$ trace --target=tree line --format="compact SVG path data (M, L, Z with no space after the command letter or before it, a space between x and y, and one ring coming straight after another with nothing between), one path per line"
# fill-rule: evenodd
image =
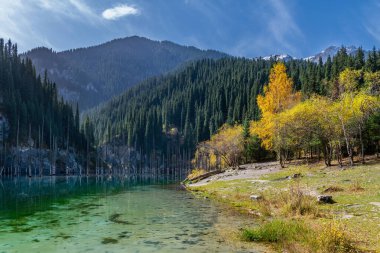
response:
M262 116L257 99L260 94L264 94L264 87L269 81L271 67L277 62L273 60L234 58L225 58L218 60L201 60L190 64L177 72L164 76L149 79L89 113L89 123L94 130L94 140L96 144L109 143L117 139L119 143L133 147L145 154L159 153L164 154L194 152L198 143L210 139L224 123L230 126L246 122L259 120ZM346 69L359 70L371 73L380 70L380 52L374 49L366 54L360 47L355 55L349 55L343 46L333 58L328 57L327 61L315 63L301 60L292 60L285 63L287 76L292 80L292 91L299 91L301 101L317 95L328 98L339 98L341 86L338 80L341 72ZM254 142L249 149L258 150L260 154L264 156L265 150Z
M13 44L10 40L6 42L0 38L0 110L7 120L9 128L7 133L7 137L2 144L5 146L24 146L50 149L54 146L58 148L66 149L73 146L79 153L86 149L86 138L80 130L80 123L78 106L74 109L71 105L65 102L58 94L56 84L48 79L46 71L44 76L37 75L34 67L30 59L21 59L18 53L17 44Z
M208 140L198 144L195 156L194 163L197 168L218 169L231 166L235 166L247 161L256 161L276 155L282 167L288 159L300 158L313 159L313 152L316 159L324 158L326 166L331 166L332 160L336 159L339 165L343 166L343 157L347 155L350 166L354 165L354 154L359 155L361 163L365 162L365 153L379 153L380 135L380 71L373 72L363 67L358 69L347 67L339 74L333 85L334 89L329 97L315 94L303 96L302 92L294 90L293 81L286 72L286 67L282 62L274 64L270 72L269 84L264 87L263 94L258 95L257 103L261 113L260 120L249 122L245 121L243 125L227 125L222 128Z

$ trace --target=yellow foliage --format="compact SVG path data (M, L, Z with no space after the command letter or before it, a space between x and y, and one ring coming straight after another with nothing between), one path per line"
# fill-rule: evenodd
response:
M198 144L196 152L196 159L199 166L215 168L216 167L236 166L240 161L244 146L243 145L243 138L242 134L243 130L241 125L230 126L228 125L223 125L218 131L217 133L212 136L210 140Z
M327 253L334 253L359 252L355 249L354 244L349 235L348 235L344 226L336 221L333 221L329 224L325 225L319 236L317 241L319 245L320 252Z
M373 95L380 95L380 71L376 71L378 72L365 72L364 74L365 90L369 93Z
M352 70L347 68L339 74L339 82L342 86L343 87L345 92L352 92L356 90L358 86L359 82L363 75L363 71L361 70Z
M360 92L355 94L350 93L346 93L342 94L340 99L335 102L335 112L338 116L341 122L346 127L348 132L352 128L356 128L356 125L364 121L367 116L374 111L379 109L380 107L379 101L379 97L369 95L364 92Z
M253 129L257 135L261 138L263 146L268 150L273 148L273 141L276 125L275 118L276 114L288 109L289 109L300 101L301 96L299 92L293 94L293 82L291 78L287 76L284 63L276 63L271 70L268 85L264 87L264 96L260 95L257 98L257 103L262 115L261 119L257 126Z

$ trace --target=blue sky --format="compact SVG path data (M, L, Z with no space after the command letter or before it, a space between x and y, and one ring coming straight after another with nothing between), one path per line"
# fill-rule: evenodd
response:
M253 57L273 54L288 53L296 57L305 57L318 52L331 45L360 45L368 49L380 46L380 1L345 0L207 0L46 0L0 0L0 37L9 38L18 43L20 52L39 46L46 46L57 51L99 44L117 38L136 35L158 40L168 40L185 45L191 45L204 49L214 49L238 56Z

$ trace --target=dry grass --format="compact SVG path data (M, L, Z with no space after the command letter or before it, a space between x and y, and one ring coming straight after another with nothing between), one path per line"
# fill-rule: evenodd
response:
M340 192L344 191L344 189L338 186L331 186L327 188L322 192L325 193L329 193Z
M350 190L353 192L360 192L365 190L361 185L359 181L360 180L355 180L355 182L351 185Z
M298 216L298 215L302 216L309 215L315 217L317 217L319 213L318 205L314 197L305 194L302 190L299 184L289 186L289 191L285 194L280 195L282 201L282 205L281 212L286 216Z

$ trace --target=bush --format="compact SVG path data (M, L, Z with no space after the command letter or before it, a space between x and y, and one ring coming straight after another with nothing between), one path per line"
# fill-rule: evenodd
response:
M288 216L301 215L305 215L318 216L319 210L315 198L311 196L304 194L299 185L290 187L288 192L281 194L282 208L283 213Z
M319 249L319 252L324 253L340 253L361 252L355 248L353 243L345 229L344 226L333 220L330 224L325 225L320 233L317 241L317 245Z

